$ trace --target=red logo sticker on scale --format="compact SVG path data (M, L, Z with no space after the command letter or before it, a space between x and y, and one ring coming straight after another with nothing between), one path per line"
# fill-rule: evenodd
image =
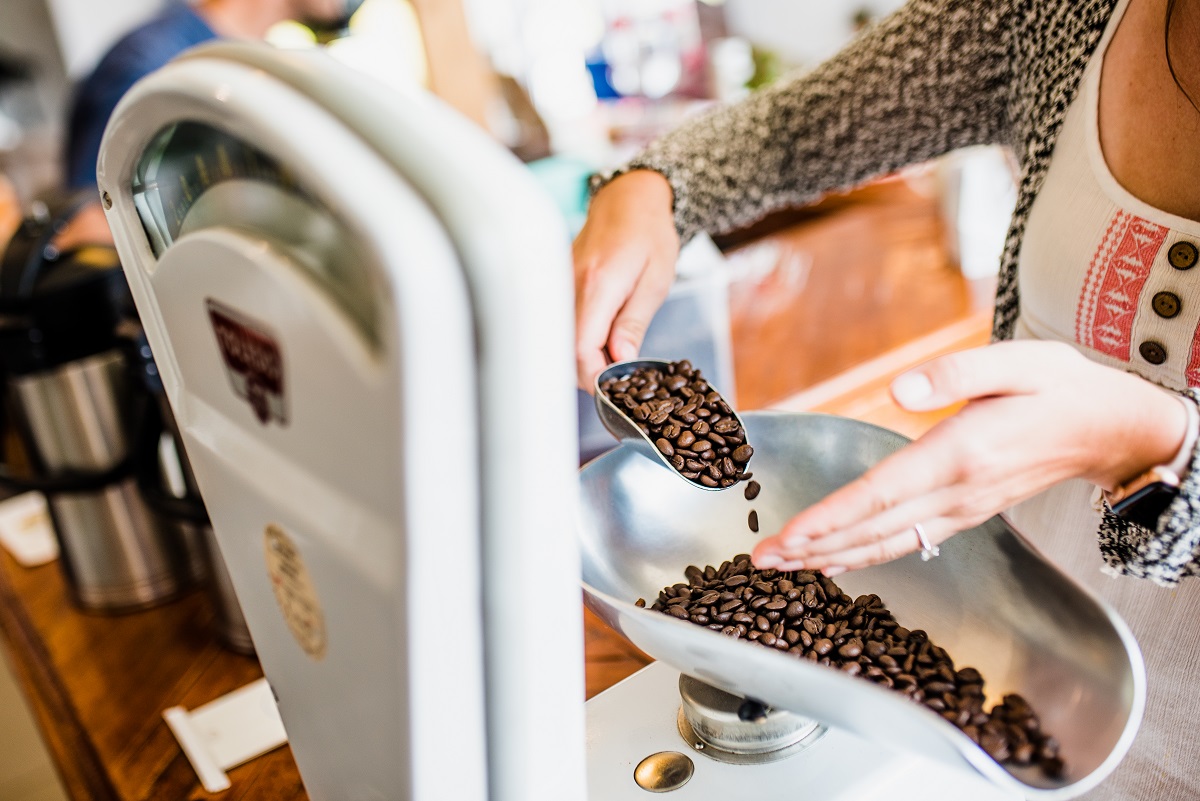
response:
M206 305L220 351L235 393L249 403L259 421L266 426L272 418L282 425L287 423L282 353L277 340L263 325L228 307L208 298Z

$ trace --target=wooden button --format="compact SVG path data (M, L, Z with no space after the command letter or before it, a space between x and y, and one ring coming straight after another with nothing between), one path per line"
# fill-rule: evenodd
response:
M1143 359L1149 363L1155 365L1161 365L1166 361L1167 355L1166 351L1161 343L1154 341L1144 341L1139 347L1139 352Z
M1172 267L1181 270L1186 270L1192 268L1200 257L1200 253L1195 244L1185 241L1179 241L1172 245L1168 252L1168 260Z
M1175 293L1163 291L1155 294L1152 299L1152 307L1156 313L1161 317L1169 319L1178 315L1181 307L1181 302L1179 297Z

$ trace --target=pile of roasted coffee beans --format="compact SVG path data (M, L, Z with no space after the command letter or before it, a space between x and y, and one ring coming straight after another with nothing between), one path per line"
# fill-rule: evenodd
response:
M955 725L999 763L1036 764L1051 778L1062 777L1063 765L1056 740L1041 730L1039 718L1021 695L1009 694L989 711L984 710L984 678L972 667L956 668L947 651L931 642L925 632L901 627L877 595L864 595L853 599L819 571L758 570L751 565L749 554L740 554L718 567L687 567L686 582L664 588L650 608L683 620L844 671L894 690L936 712Z
M741 424L730 407L689 362L685 360L669 363L665 371L654 368L638 368L626 376L610 378L600 384L600 390L646 434L671 464L684 478L711 488L726 488L749 476L745 469L753 453Z

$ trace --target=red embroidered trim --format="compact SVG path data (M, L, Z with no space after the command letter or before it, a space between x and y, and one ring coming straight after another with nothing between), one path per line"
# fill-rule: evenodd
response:
M1119 210L1113 218L1090 264L1076 311L1076 339L1080 344L1123 361L1130 361L1131 335L1141 293L1155 258L1170 230Z
M1200 386L1200 326L1193 335L1191 352L1188 365L1185 376L1186 386L1191 387Z

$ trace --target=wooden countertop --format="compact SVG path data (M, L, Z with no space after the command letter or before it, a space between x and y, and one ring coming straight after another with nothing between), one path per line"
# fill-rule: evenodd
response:
M198 592L156 609L115 617L83 614L70 603L58 564L23 570L5 553L0 556L0 629L6 638L12 664L31 704L70 797L82 801L136 801L213 798L205 792L161 717L162 710L177 705L192 709L261 676L258 661L223 650L210 632L210 607ZM896 408L886 393L890 377L937 354L983 344L988 340L989 318L975 315L893 351L776 404L777 408L831 412L866 420L917 436L944 415L909 415ZM215 798L278 801L307 798L289 749L285 746L230 771L232 788ZM586 617L586 673L588 698L646 665L647 658L588 613Z

